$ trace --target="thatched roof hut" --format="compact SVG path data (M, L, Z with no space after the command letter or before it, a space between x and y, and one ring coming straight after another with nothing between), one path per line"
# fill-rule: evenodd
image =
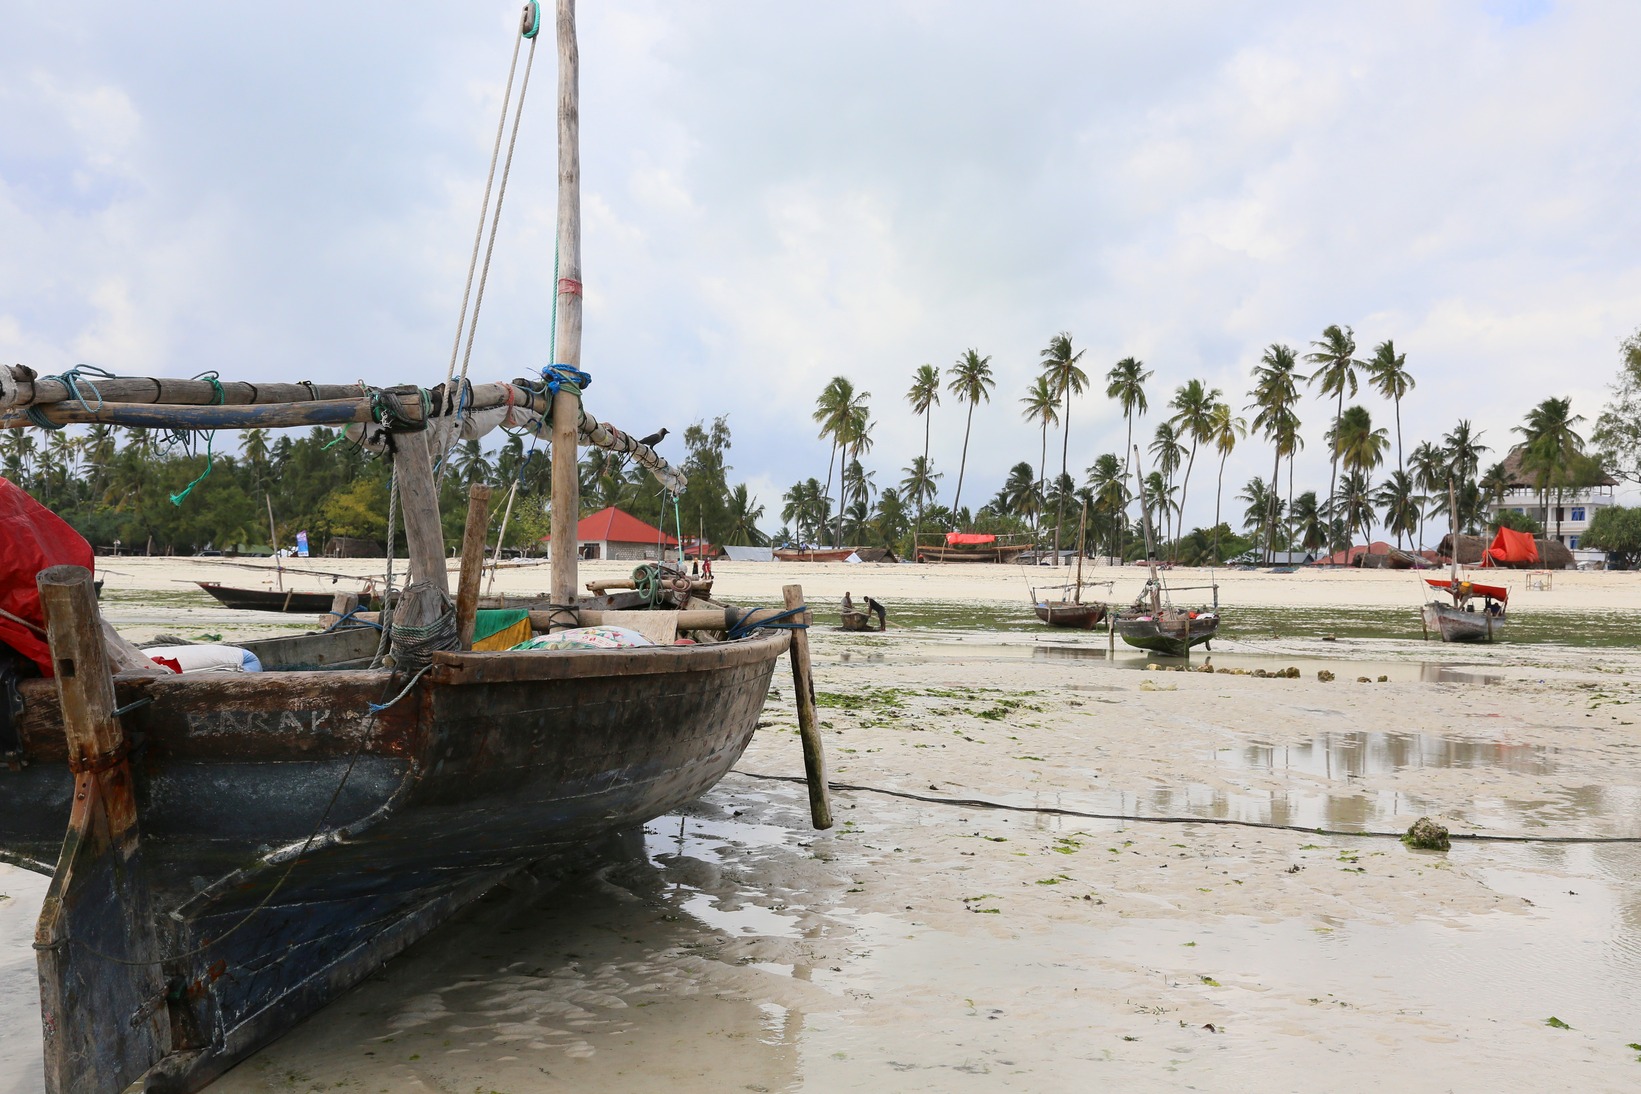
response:
M1535 563L1499 564L1502 568L1529 569L1576 569L1576 562L1570 549L1558 541L1541 538L1534 540L1540 557ZM1491 542L1478 536L1462 534L1458 537L1458 562L1462 565L1477 565L1481 562L1484 549ZM1452 534L1442 538L1436 552L1445 559L1452 559Z

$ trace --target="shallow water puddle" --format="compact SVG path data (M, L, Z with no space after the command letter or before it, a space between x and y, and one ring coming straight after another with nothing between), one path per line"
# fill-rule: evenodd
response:
M1251 744L1217 750L1213 755L1217 765L1234 769L1272 773L1295 772L1336 780L1393 773L1409 768L1490 768L1524 774L1543 775L1556 771L1556 748L1422 734L1359 731L1325 733L1300 744L1273 745Z

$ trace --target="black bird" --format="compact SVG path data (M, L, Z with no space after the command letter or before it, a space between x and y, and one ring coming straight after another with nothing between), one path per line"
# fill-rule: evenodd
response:
M638 442L639 445L653 448L656 445L668 435L669 429L663 428L657 432L640 439Z

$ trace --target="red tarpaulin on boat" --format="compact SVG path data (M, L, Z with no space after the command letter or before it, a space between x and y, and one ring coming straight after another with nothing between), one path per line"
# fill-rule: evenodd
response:
M947 546L969 546L986 545L994 543L997 537L992 534L968 533L960 533L952 532L946 534L945 538Z
M1538 562L1540 556L1534 539L1531 535L1500 526L1492 544L1484 554L1482 565L1486 566L1498 564L1527 564Z
M1508 591L1505 587L1482 585L1467 581L1457 582L1460 597L1480 596L1492 598L1504 602L1508 602ZM1450 579L1427 579L1427 585L1445 591L1451 591L1454 584Z
M4 477L0 477L0 610L43 629L44 621L37 589L37 576L42 569L55 565L76 565L93 568L95 554L86 540L62 520ZM0 614L0 641L36 663L45 677L53 675L46 638L20 623Z

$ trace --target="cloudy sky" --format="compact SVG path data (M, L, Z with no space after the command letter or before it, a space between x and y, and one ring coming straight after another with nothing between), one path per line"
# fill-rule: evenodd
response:
M1052 334L1070 331L1092 377L1131 354L1153 368L1146 435L1178 384L1199 377L1242 407L1258 355L1272 341L1306 349L1328 323L1351 324L1364 351L1392 337L1419 384L1402 408L1407 448L1470 418L1499 456L1530 405L1564 395L1592 424L1618 366L1617 342L1641 323L1641 66L1641 6L1627 0L1397 0L1353 5L1306 2L776 3L583 2L580 14L588 407L636 433L727 413L735 468L776 515L787 486L826 467L809 413L826 379L843 374L873 395L878 483L895 482L923 439L903 397L917 365L948 366L970 347L992 358L998 389L976 412L965 499L984 500L1040 441L1018 404ZM77 5L11 0L0 46L0 358L53 372L82 361L130 374L435 383L445 374L516 22L514 3ZM554 231L554 56L542 37L472 368L475 377L510 378L547 362ZM1073 472L1122 445L1123 420L1100 384L1071 408ZM1298 487L1326 490L1328 403L1309 400ZM963 437L962 411L949 396L935 415L933 454L949 502ZM1229 462L1226 495L1269 467L1269 450L1251 440ZM1207 524L1214 500L1200 461L1186 521ZM1377 424L1392 425L1390 406L1363 390Z

